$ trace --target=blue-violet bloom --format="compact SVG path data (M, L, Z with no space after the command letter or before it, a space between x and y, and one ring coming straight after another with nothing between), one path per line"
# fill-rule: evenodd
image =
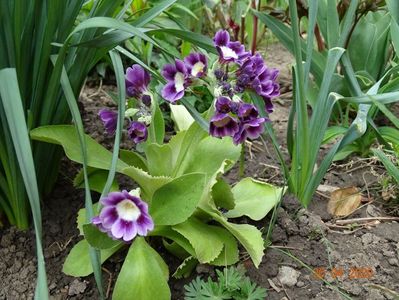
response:
M186 66L187 72L190 76L195 77L201 77L206 73L207 69L207 60L205 55L201 53L190 53L184 60L184 62Z
M183 97L185 89L188 83L188 76L187 69L183 61L176 59L174 64L168 64L163 67L162 73L163 77L169 82L162 88L162 97L168 101L174 103Z
M259 114L257 109L254 105L247 103L241 103L239 107L238 112L237 114L240 119L241 120L245 121L250 120L257 118Z
M101 231L105 232L114 239L129 242L133 240L137 235L141 236L145 236L154 229L154 223L148 212L148 205L138 197L131 195L125 190L121 192L112 192L100 200L103 207L99 215L92 219L92 223L98 227Z
M117 125L118 112L117 114L116 112L106 109L101 109L98 114L103 123L108 134L114 135Z
M137 64L135 64L131 67L127 68L125 78L126 92L129 97L133 97L137 99L140 99L145 96L147 103L149 94L146 94L148 85L149 85L151 78L148 72L144 68Z
M263 125L266 120L263 118L255 118L248 121L242 122L240 124L239 129L235 135L234 134L233 141L235 145L237 145L243 143L247 138L254 139L258 138L263 132L264 130L264 125Z
M241 43L237 41L231 43L229 33L225 30L219 30L215 35L213 40L216 48L219 54L219 61L222 63L227 63L231 62L242 63L240 62L250 54L245 51L245 47Z
M143 142L147 140L148 134L147 128L145 124L141 122L136 121L132 121L128 129L128 135L133 141L133 142L137 144Z
M239 130L238 121L237 119L232 117L228 114L222 113L217 113L211 118L210 125L210 135L221 138L225 136L229 136L233 137L238 131Z

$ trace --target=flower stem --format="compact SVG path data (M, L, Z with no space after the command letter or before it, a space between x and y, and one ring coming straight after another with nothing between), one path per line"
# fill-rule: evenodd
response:
M239 166L239 178L243 178L245 174L244 175L245 171L245 142L244 142L241 147L240 163Z
M253 19L253 32L251 48L252 54L254 54L256 50L257 42L257 37L258 23L258 19L254 14ZM257 9L256 2L256 0L252 0L252 7L255 11Z

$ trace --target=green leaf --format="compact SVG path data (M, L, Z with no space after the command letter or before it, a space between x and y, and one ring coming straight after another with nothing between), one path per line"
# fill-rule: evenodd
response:
M162 112L161 111L157 102L153 98L152 105L152 120L150 125L148 131L149 140L153 143L157 143L161 145L163 144L165 131L165 126Z
M389 11L391 14L393 19L398 23L399 23L399 2L395 0L386 0L386 3L388 7Z
M251 225L245 224L236 224L228 222L225 217L220 214L220 212L208 209L204 207L204 211L210 215L214 220L218 222L226 228L229 232L235 236L247 251L251 258L255 266L258 267L262 260L264 249L264 241L261 232L255 227Z
M186 278L188 278L193 270L197 265L198 264L198 260L192 256L189 256L178 266L175 272L172 276L177 279Z
M188 130L188 129L194 121L193 117L191 115L186 108L182 105L172 105L172 104L168 107L170 107L172 120L174 121L176 128L177 131L181 131Z
M172 157L173 155L171 147L167 144L161 145L153 143L146 147L145 151L147 159L147 162L149 173L155 176L170 176L173 170L173 162Z
M230 232L223 228L219 227L215 227L214 229L218 234L219 238L223 241L224 246L222 251L216 259L210 262L211 265L220 266L226 266L234 264L239 260L239 252L236 240L232 234Z
M399 54L399 26L398 22L392 19L391 22L390 27L391 33L391 37L394 48L397 54L398 52Z
M123 243L122 242L118 240L114 240L111 238L105 233L100 231L95 225L91 224L84 224L83 226L83 230L86 241L94 248L102 250L113 248L118 246Z
M104 170L92 168L88 168L89 185L91 190L100 193L102 192L106 182L108 174L108 172ZM85 188L84 179L84 175L82 170L81 169L74 179L74 187L79 188ZM114 179L111 186L110 191L118 191L119 189L119 185L115 179Z
M138 168L132 166L122 169L122 173L128 176L134 180L140 187L142 192L142 198L146 200L146 201L150 203L152 198L155 191L172 180L172 178L163 176L151 176L146 172Z
M372 149L373 153L378 157L385 167L394 180L399 184L399 169L384 153L384 152L379 149Z
M25 120L24 110L18 84L17 74L15 69L2 69L0 72L0 99L3 103L0 103L3 107L11 135L14 148L30 204L33 217L36 240L36 252L38 262L37 279L35 294L35 299L48 299L48 294L46 272L42 244L42 221L39 194L35 169L29 135L27 129L27 124Z
M81 240L72 248L65 261L63 267L63 272L70 276L80 277L84 277L89 275L93 273L93 270L89 253L89 245L86 240ZM100 251L101 255L101 264L105 261L115 253L124 246L121 243L120 246Z
M168 35L176 37L189 42L209 52L210 53L217 54L217 51L213 43L212 39L208 37L195 32L176 29L164 28L160 29L151 30L147 32L148 34L163 33L167 33Z
M77 132L73 125L52 125L50 126L44 126L33 129L30 133L32 139L49 143L61 145L64 149L66 155L69 159L79 163L83 163L83 161ZM87 165L95 168L108 170L111 167L112 153L99 144L89 136L85 135L86 139L87 153ZM117 162L117 171L120 172L129 165L120 160Z
M171 295L167 281L169 276L168 273L168 268L164 261L154 249L147 244L144 238L136 238L130 248L116 282L112 299L116 300L133 299L152 299L167 300L171 299Z
M348 52L355 72L360 71L366 71L377 81L383 73L388 59L388 53L387 49L389 44L389 31L391 19L389 17L386 13L378 12L369 12L367 15L360 19L353 32L348 47Z
M194 212L204 192L205 180L205 175L200 173L194 173L190 174L184 175L175 179L161 187L154 193L150 207L150 214L154 221L155 225L175 225L186 221Z
M332 126L326 129L322 143L322 144L326 144L330 142L334 139L344 134L345 134L348 129L348 128L341 126Z
M254 220L258 221L265 217L270 210L281 200L283 189L251 178L244 178L234 186L232 190L236 204L234 209L229 211L225 215L229 218L235 218L243 216L247 216Z
M84 235L83 229L83 225L87 223L86 212L86 208L82 208L78 211L77 222L77 226L80 235ZM99 202L93 204L93 211L96 212L97 212L99 206Z
M130 166L135 166L133 167L139 168L145 171L148 171L147 164L146 160L139 154L133 151L127 150L122 150L124 149L120 150L120 159L124 162Z
M197 172L204 173L208 176L212 176L218 171L225 160L229 160L233 164L239 159L240 155L240 147L234 145L231 138L218 139L213 137L207 136L199 142L194 151L187 159L187 164L184 170L184 173L190 173Z
M196 259L198 259L200 263L208 263L214 260L219 256L222 251L224 246L223 241L219 236L220 231L214 230L219 227L206 224L195 218L189 218L186 222L173 226L172 229L176 231L185 237L190 243L193 247L195 251L195 255Z
M394 144L395 144L399 145L399 130L396 129L391 127L383 126L385 127L379 127L379 130L384 139L385 139Z
M173 241L174 242L183 249L187 253L192 256L196 255L195 254L195 250L194 249L188 240L183 236L177 232L173 230L171 226L156 226L154 230L150 232L150 236L159 236Z
M146 24L148 23L176 2L178 0L165 0L155 5L149 10L136 19L131 22L131 26L132 25L136 27L141 27Z
M257 269L262 260L264 249L264 241L261 232L254 226L246 224L236 224L225 221L221 224L236 237L244 247L247 251L251 258L255 266Z
M212 198L217 207L222 207L230 210L234 208L235 206L235 200L230 186L227 182L220 178L218 178L216 183L212 186Z
M327 43L329 48L332 48L336 46L339 38L339 19L338 12L336 8L336 2L335 0L333 1L327 1Z

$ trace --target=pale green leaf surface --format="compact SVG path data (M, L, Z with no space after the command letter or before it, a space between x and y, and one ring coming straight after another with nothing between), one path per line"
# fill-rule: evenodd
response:
M205 175L200 173L194 173L190 174L184 175L174 179L160 188L155 192L150 205L150 213L154 221L155 225L175 225L186 221L194 212L204 192L205 180Z
M144 300L148 299L167 300L171 299L171 293L167 282L169 275L167 266L163 260L155 250L147 244L144 238L136 238L130 248L116 282L112 299L117 300L141 299Z
M160 177L150 175L146 172L138 168L132 166L123 169L122 173L130 177L141 187L143 195L143 199L150 203L152 198L155 191L172 180L173 179L169 177L159 176Z
M185 222L181 224L175 225L172 229L176 231L185 237L190 243L193 247L195 251L196 257L201 263L208 263L215 259L219 256L222 251L224 246L223 241L219 236L220 232L217 231L218 227L206 224L195 218L190 218Z
M225 215L229 218L235 218L243 216L247 216L254 220L258 221L265 217L270 210L280 201L283 189L251 178L244 178L232 188L235 201L235 208L229 211Z
M68 275L78 277L84 277L89 275L93 273L93 270L89 253L89 245L86 240L82 240L75 245L70 252L67 257L64 263L63 268L63 272ZM119 250L123 246L122 244L116 247L100 251L101 253L101 263L102 263Z
M31 130L31 138L35 140L61 145L63 148L68 158L79 163L83 163L83 161L80 147L78 135L73 125L54 125L50 126L44 126ZM111 167L112 153L99 144L89 136L85 134L87 149L87 165L95 168L108 170ZM117 171L120 172L129 165L120 160L117 162Z

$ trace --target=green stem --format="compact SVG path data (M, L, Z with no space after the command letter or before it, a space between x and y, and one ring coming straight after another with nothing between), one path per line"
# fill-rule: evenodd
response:
M239 166L239 177L240 179L244 177L245 173L245 142L244 142L241 147L240 163Z

